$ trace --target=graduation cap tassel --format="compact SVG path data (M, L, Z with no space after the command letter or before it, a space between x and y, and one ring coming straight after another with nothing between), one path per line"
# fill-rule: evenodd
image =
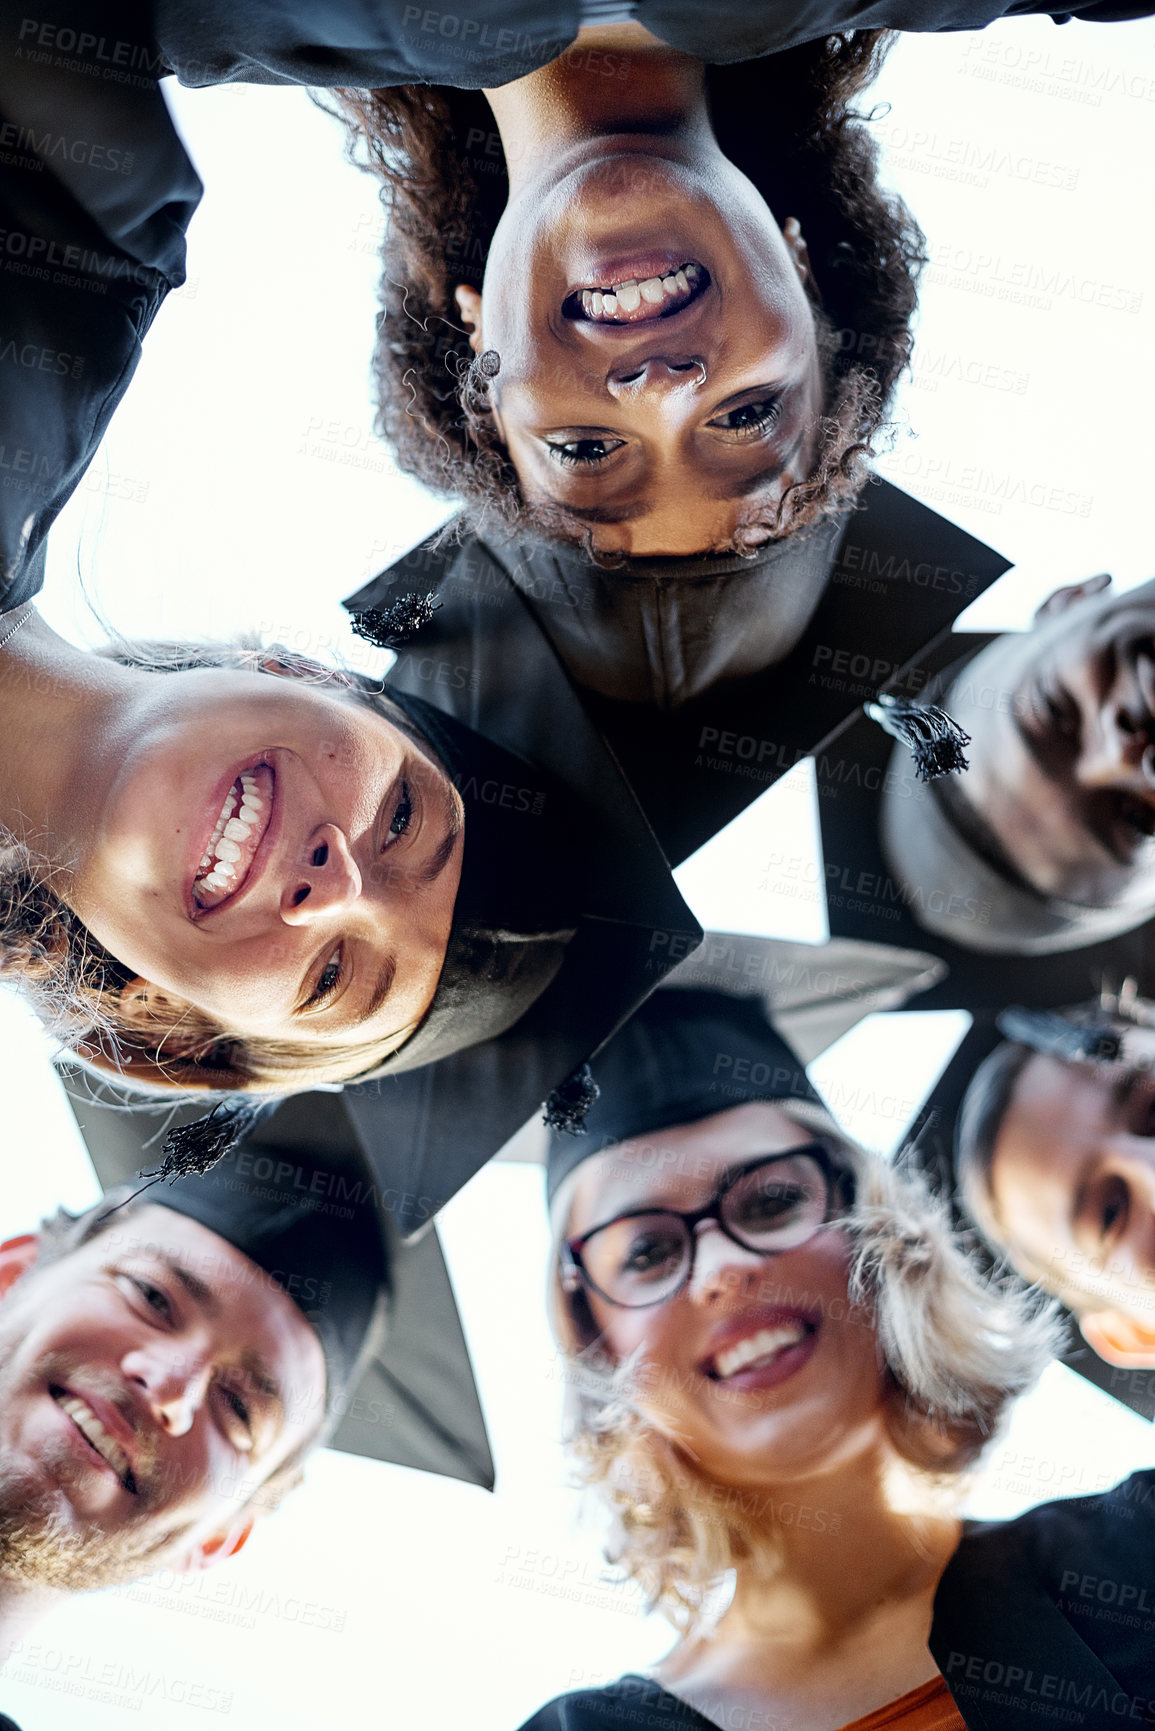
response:
M166 1135L162 1165L155 1170L141 1174L144 1178L173 1181L184 1176L202 1176L212 1169L253 1126L263 1114L265 1103L230 1104L220 1101L207 1116L191 1124L177 1127Z
M970 736L942 708L884 694L875 701L864 704L865 713L890 735L910 749L918 778L924 782L968 769L968 762L962 748L970 742Z
M385 609L369 609L352 614L352 626L356 634L377 647L393 649L401 648L430 620L441 604L437 601L435 590L423 594L411 593L400 596Z
M551 1130L575 1136L587 1134L586 1115L601 1093L588 1063L583 1063L562 1083L551 1092L543 1108L543 1121Z

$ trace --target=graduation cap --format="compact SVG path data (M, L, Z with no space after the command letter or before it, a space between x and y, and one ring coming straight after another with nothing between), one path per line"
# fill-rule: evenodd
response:
M821 945L710 930L699 949L669 976L662 989L681 987L753 996L760 1000L765 1015L806 1065L869 1015L896 1009L939 983L946 976L946 965L933 954L851 939L834 939Z
M339 1092L297 1096L274 1109L210 1173L155 1185L144 1192L146 1201L183 1212L234 1244L296 1301L322 1340L328 1375L328 1446L350 1453L429 1471L492 1489L495 1468L454 1297L435 1230L404 1244L390 1221L388 1205ZM128 1183L155 1161L155 1151L172 1115L101 1104L81 1076L66 1080L72 1106L104 1189ZM201 1110L181 1107L184 1117Z
M607 1147L678 1125L692 1123L752 1100L781 1102L816 1124L836 1129L800 1058L769 1021L760 998L670 986L654 993L602 1053L595 1070L600 1095L589 1111L583 1138L554 1133L547 1153L547 1190L551 1201L563 1181L586 1160Z
M937 955L947 967L943 979L928 990L920 1008L962 1008L977 1014L1019 1001L1030 1007L1051 1008L1096 997L1104 981L1134 976L1155 986L1155 958L1150 927L1098 936L1088 928L1079 947L1017 955L992 947L984 936L993 915L978 879L968 873L963 842L959 844L957 880L951 878L947 851L940 852L945 868L934 882L919 873L920 841L916 831L925 813L939 809L942 783L919 784L902 749L865 714L857 716L815 759L828 926L831 936L881 943ZM942 671L991 642L991 635L947 633L920 655L916 677L921 688L932 687ZM884 845L884 812L888 806L889 847Z
M37 53L10 31L0 48L0 111L20 149L6 151L0 183L0 229L28 238L28 255L51 267L30 275L13 268L0 273L0 331L42 356L55 355L55 365L10 367L0 399L0 447L35 452L35 471L26 488L0 488L0 612L32 597L43 583L47 534L92 460L114 410L132 378L145 334L166 293L185 278L185 231L203 190L174 126L158 81L149 77L94 77L95 65L81 54ZM62 148L66 137L116 143L113 151ZM144 47L140 23L118 13L118 25L128 39ZM97 28L87 5L77 33L60 30L60 39Z
M466 806L464 887L477 909L470 922L494 930L561 932L549 981L513 1022L453 1048L421 1053L421 1068L410 1067L413 1041L372 1077L345 1087L343 1099L402 1237L419 1233L450 1197L534 1115L557 1089L594 1056L652 990L702 940L700 927L677 890L667 860L626 779L517 590L507 585L494 608L467 597L468 626L448 644L427 644L423 630L389 672L385 687L412 715L457 778ZM345 603L356 612L389 604L397 586L388 572ZM434 590L441 552L423 550L402 581L411 589ZM451 613L461 625L459 598L448 597L428 626L435 633ZM469 980L455 1017L469 1016ZM470 867L470 829L477 841Z
M485 707L492 712L498 693L505 720L540 695L541 763L552 764L573 750L565 726L550 727L555 693L572 678L581 685L583 709L604 736L672 864L686 859L807 754L820 750L939 636L960 612L1010 566L1008 560L894 486L878 479L867 486L853 510L746 557L637 560L606 570L566 547L464 534L454 543L442 533L407 553L345 604L355 611L387 605L410 593L435 596L440 607L402 652L389 678L463 716L481 709L461 672L485 679ZM782 660L776 597L797 587L810 596L823 581L825 587L796 647Z

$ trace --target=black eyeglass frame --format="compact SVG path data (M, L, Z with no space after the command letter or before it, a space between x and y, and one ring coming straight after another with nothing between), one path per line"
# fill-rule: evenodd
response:
M761 1156L730 1169L706 1206L690 1212L656 1205L623 1211L582 1234L563 1241L561 1248L561 1278L563 1290L573 1295L582 1286L616 1308L634 1310L654 1308L679 1294L692 1280L698 1243L697 1226L706 1221L713 1221L727 1238L744 1250L767 1256L782 1253L748 1243L725 1223L721 1212L726 1196L749 1175L771 1165L806 1156L820 1167L826 1187L826 1205L822 1220L817 1223L811 1237L852 1206L855 1191L854 1174L848 1167L835 1160L826 1144L818 1141L776 1153ZM626 1304L604 1292L594 1281L583 1263L583 1248L593 1238L621 1221L663 1214L681 1220L686 1231L689 1248L686 1270L678 1284L660 1297L643 1304ZM840 1189L843 1193L842 1211L833 1212L835 1196Z

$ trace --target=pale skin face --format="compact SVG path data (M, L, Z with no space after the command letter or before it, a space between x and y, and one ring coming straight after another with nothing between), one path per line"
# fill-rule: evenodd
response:
M251 1526L262 1483L316 1434L324 1413L326 1373L320 1342L298 1307L246 1255L199 1223L164 1207L142 1206L76 1250L36 1270L34 1237L0 1247L2 1362L0 1366L0 1481L19 1488L15 1515L53 1524L66 1543L122 1579L164 1563L177 1569L201 1568L239 1548Z
M585 1294L604 1347L616 1362L637 1355L634 1399L657 1430L671 1437L722 1521L731 1499L775 1530L776 1564L766 1573L739 1564L733 1600L718 1623L680 1643L656 1670L657 1681L715 1724L788 1724L800 1731L833 1731L937 1676L927 1645L934 1589L960 1534L953 1516L930 1511L921 1492L896 1488L903 1473L888 1432L889 1388L871 1313L849 1300L850 1240L835 1218L796 1248L766 1257L744 1250L708 1220L699 1226L693 1277L682 1291L652 1309L628 1311ZM691 1212L708 1203L727 1174L759 1156L803 1147L814 1135L772 1102L753 1102L606 1150L579 1168L566 1226L568 1239L637 1207L669 1207ZM725 1355L746 1341L772 1343L782 1346L730 1373Z
M594 546L638 556L702 554L727 541L750 513L773 506L791 482L806 478L813 455L823 393L804 239L794 219L776 220L758 191L721 154L708 124L701 65L663 47L636 25L581 33L575 48L544 71L488 94L502 136L510 177L510 200L492 241L481 294L462 284L456 298L475 351L497 350L502 370L489 389L497 426L528 499L567 512L572 525L594 524ZM692 299L668 298L653 318L591 319L583 309L582 290L667 277L689 263L703 273ZM607 50L626 58L627 78L607 78L601 70Z
M1021 1073L1000 1130L991 1167L991 1201L1009 1253L1023 1272L1062 1294L1064 1278L1080 1288L1079 1322L1088 1341L1108 1362L1134 1367L1155 1365L1155 1072L1155 1035L1144 1029L1128 1032L1127 1065L1068 1063L1048 1055L1032 1055Z
M319 1049L381 1041L415 1026L431 1002L444 959L461 870L463 815L461 799L438 764L395 726L339 685L314 685L293 676L209 669L165 674L122 668L70 649L37 621L22 630L5 665L14 733L25 727L30 737L9 754L6 820L56 865L58 891L95 937L138 980L122 997L125 1014L146 1020L162 1006L191 1002L231 1033L289 1040ZM232 879L209 893L200 874L229 795L239 806L242 778L260 789L256 819ZM50 713L41 718L27 701L27 674L46 672L57 682Z
M971 764L960 790L984 817L1021 874L1042 891L1090 907L1135 907L1137 921L1155 906L1155 582L1116 596L1107 592L1110 578L1101 577L1056 592L1038 612L1033 631L1006 634L969 663L944 702L973 739L966 752Z
M805 1245L768 1257L743 1249L710 1221L700 1226L693 1279L680 1293L653 1309L621 1310L591 1292L587 1300L606 1347L618 1362L642 1353L643 1403L658 1425L682 1438L711 1477L730 1484L787 1484L812 1475L819 1461L831 1465L879 1436L884 1414L884 1383L871 1316L848 1301L849 1243L835 1223L821 1228ZM576 1236L622 1212L647 1205L692 1210L708 1201L729 1169L759 1156L803 1146L814 1139L773 1103L751 1102L704 1120L657 1134L665 1162L656 1174L652 1143L624 1143L586 1162L576 1191L567 1236ZM716 1355L761 1330L800 1327L803 1339L780 1355L790 1374L766 1387L755 1370L720 1378Z

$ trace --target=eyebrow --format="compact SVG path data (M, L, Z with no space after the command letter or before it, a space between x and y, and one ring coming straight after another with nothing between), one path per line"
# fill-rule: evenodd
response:
M615 525L635 521L650 515L654 508L649 500L641 500L625 506L606 506L578 507L545 495L543 503L565 516L586 523L598 525ZM784 461L757 471L737 484L725 484L716 489L709 489L705 495L712 501L725 502L748 498L781 477Z
M397 967L396 957L391 955L386 958L379 975L377 983L369 999L364 1012L358 1021L371 1020L384 1004L392 987Z
M462 832L463 825L461 813L452 801L448 783L444 790L447 824L446 833L420 874L423 884L431 884L438 878L450 861Z
M566 516L592 524L614 525L633 521L650 514L652 506L649 501L643 500L622 507L607 506L579 507L554 498L548 494L542 496L544 504Z
M717 490L710 490L707 495L713 501L729 501L748 497L770 483L780 478L785 465L784 461L757 471L735 485L728 484Z
M271 1409L269 1416L276 1425L283 1425L286 1411L284 1393L280 1382L263 1356L255 1348L246 1348L240 1359L241 1369L254 1390L268 1403Z
M169 1274L186 1292L191 1299L210 1317L219 1316L219 1304L211 1288L176 1257L164 1252L158 1252L158 1259Z

